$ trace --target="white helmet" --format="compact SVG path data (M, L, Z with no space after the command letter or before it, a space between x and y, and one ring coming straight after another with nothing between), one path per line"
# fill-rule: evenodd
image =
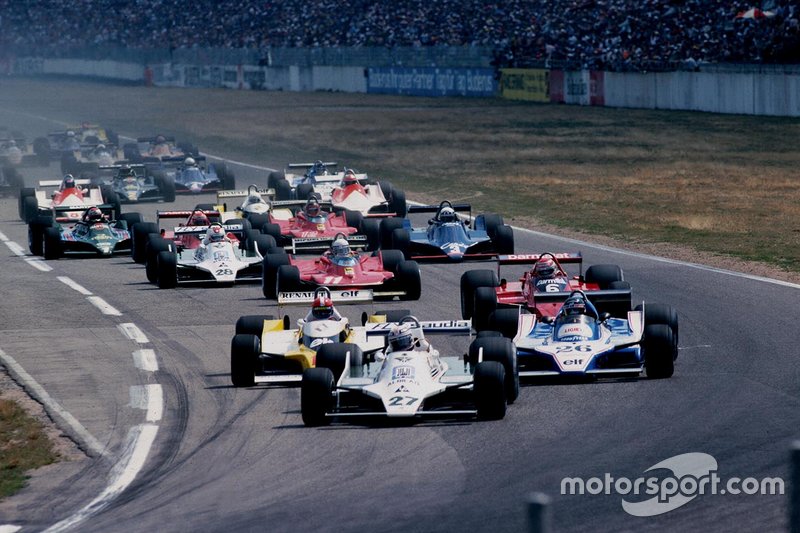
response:
M455 211L450 207L445 207L440 210L438 219L442 222L453 222L457 220Z
M196 166L196 162L194 158L190 157L187 157L184 161L184 165L187 167L192 167Z
M411 330L412 328L410 324L401 324L392 327L388 336L388 344L392 351L407 351L412 349L414 342L413 335Z
M220 242L224 240L225 236L225 232L221 225L217 224L214 224L209 227L206 234L206 238L208 242Z
M344 237L340 236L334 240L331 246L331 252L334 257L346 257L350 255L350 246L347 240Z

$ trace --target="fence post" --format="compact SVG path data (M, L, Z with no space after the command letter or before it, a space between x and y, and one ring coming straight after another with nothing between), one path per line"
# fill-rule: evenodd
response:
M800 440L796 440L792 442L790 451L791 459L789 482L789 500L788 504L789 512L789 531L792 533L800 533Z
M550 533L551 529L551 516L550 507L551 499L545 493L535 492L529 495L527 504L528 508L528 529L529 533Z

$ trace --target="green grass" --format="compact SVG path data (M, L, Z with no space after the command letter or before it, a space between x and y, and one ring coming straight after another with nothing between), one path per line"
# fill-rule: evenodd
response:
M29 415L16 403L9 400L0 399L0 500L19 491L26 485L27 471L52 463L59 458L52 452L52 445L44 432L41 424Z

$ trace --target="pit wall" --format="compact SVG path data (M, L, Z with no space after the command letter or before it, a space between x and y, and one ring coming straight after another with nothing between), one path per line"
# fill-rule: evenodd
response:
M146 65L105 60L29 58L15 59L0 65L0 71L10 75L63 75L99 78L158 86L227 88L249 90L326 91L434 96L499 97L516 100L631 108L685 110L757 115L800 116L800 68L788 68L783 72L759 72L757 68L736 72L704 72L625 73L590 71L565 71L545 69L503 69L498 72L490 68L310 66L202 65L168 63Z

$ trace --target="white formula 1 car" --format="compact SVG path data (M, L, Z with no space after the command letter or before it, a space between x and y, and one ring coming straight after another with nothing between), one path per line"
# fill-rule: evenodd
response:
M316 367L305 370L301 385L301 412L304 423L309 426L327 425L334 417L375 416L398 418L468 415L476 415L482 419L499 419L505 417L506 405L514 402L520 389L514 348L510 340L500 337L482 337L474 340L469 350L476 356L465 361L456 356L443 356L424 338L424 333L468 333L472 327L469 320L422 322L408 315L396 323L366 323L367 335L390 336L388 346L366 353L356 344L325 344L317 352ZM407 332L411 343L403 341Z

